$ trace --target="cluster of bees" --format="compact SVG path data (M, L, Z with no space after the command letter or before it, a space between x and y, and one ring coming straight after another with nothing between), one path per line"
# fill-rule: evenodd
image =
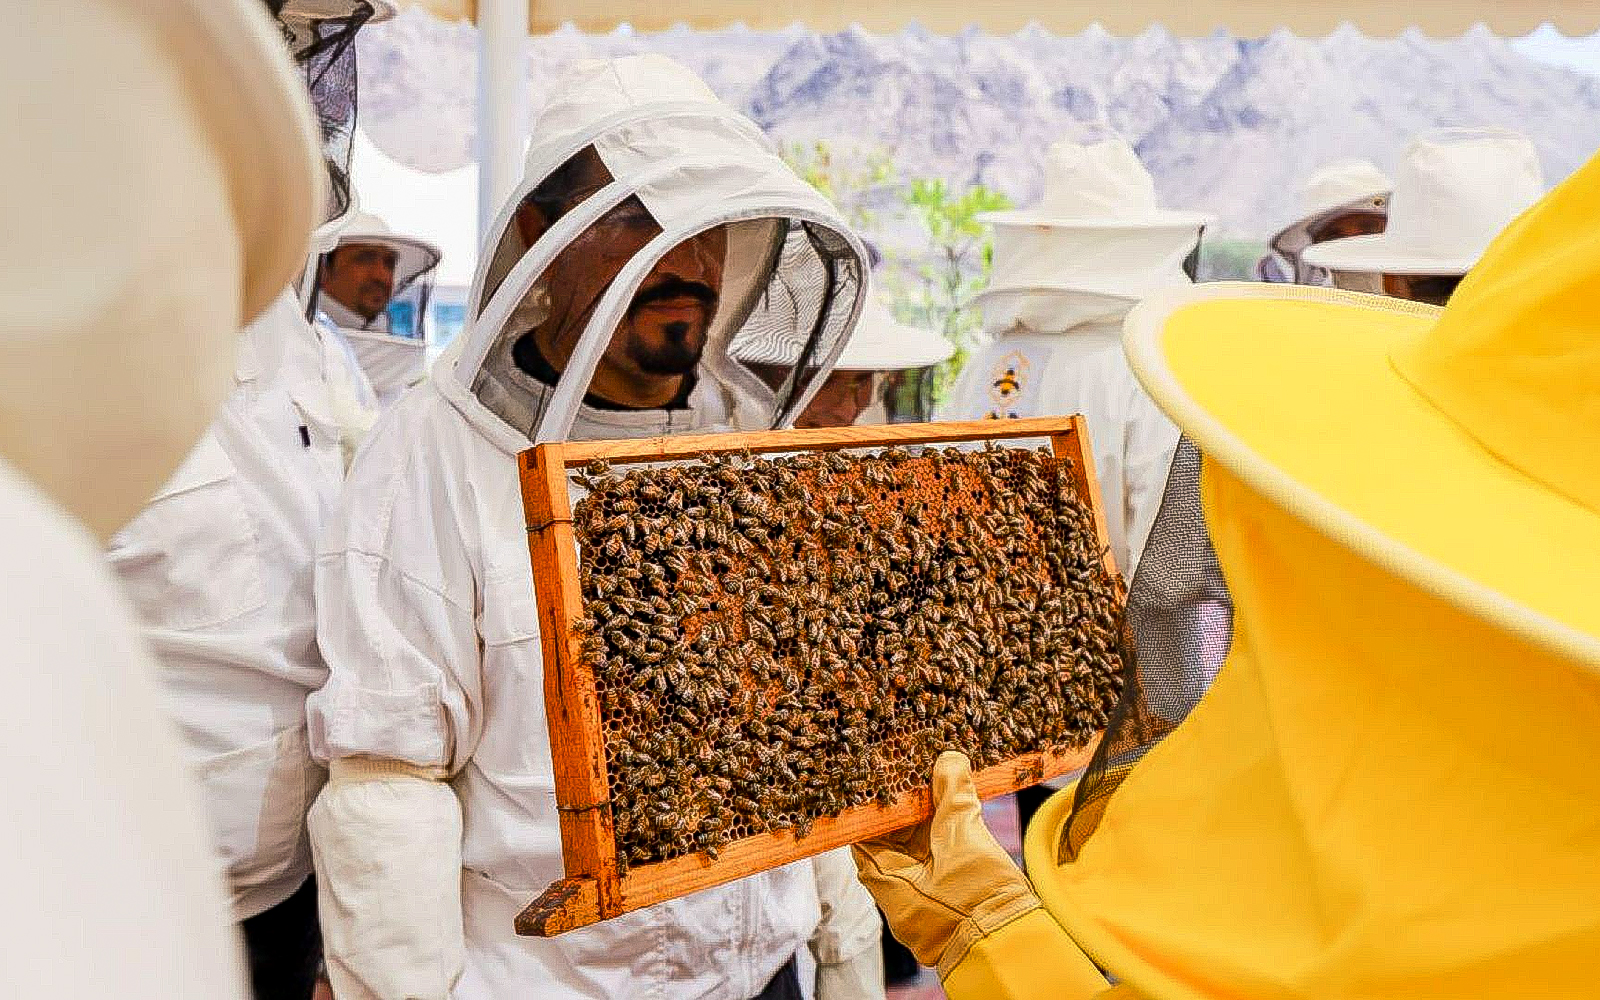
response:
M600 700L619 869L702 851L714 859L725 843L763 832L791 828L804 837L815 821L925 785L934 759L943 749L962 749L979 769L1031 751L1079 748L1102 729L1120 692L1120 604L1086 505L1075 493L1068 464L1047 451L992 447L981 450L892 448L876 454L810 453L778 457L706 456L696 462L615 472L596 462L575 479L588 493L574 508L585 610L579 629Z

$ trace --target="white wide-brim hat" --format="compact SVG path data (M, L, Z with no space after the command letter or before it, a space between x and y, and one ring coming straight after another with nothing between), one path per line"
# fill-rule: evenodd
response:
M942 335L926 329L898 322L889 309L874 299L869 299L854 331L834 366L836 370L865 371L892 371L927 367L943 363L955 354L955 345Z
M972 306L981 309L984 329L989 333L1022 332L1048 333L1065 331L1089 324L1119 322L1145 295L1131 291L1119 293L1054 285L986 289L970 301Z
M1213 220L1202 213L1167 210L1157 204L1153 178L1127 141L1116 135L1085 144L1065 140L1052 144L1046 159L1042 193L1036 204L1024 209L980 214L979 220L1000 227L1066 227L1078 229L1122 229L1187 227L1197 229Z
M1394 189L1394 181L1372 162L1358 158L1343 158L1323 165L1312 172L1303 183L1299 192L1299 217L1279 231L1269 243L1280 252L1303 253L1303 248L1312 244L1312 231L1334 218L1354 213L1387 215L1390 192Z
M1544 194L1544 182L1537 151L1527 136L1509 129L1441 129L1412 142L1399 171L1390 200L1386 232L1323 242L1305 249L1302 259L1309 264L1335 271L1420 275L1463 275L1473 268L1494 238L1516 217Z
M1202 230L1194 221L1177 224L1128 228L1022 227L996 233L990 285L971 299L971 304L982 308L985 330L1000 332L1020 327L1041 332L1062 331L1086 322L1120 318L1134 302L1163 289L1191 283L1184 265L1199 241Z
M340 232L337 246L364 245L379 245L393 250L397 255L394 277L393 294L399 294L420 277L437 267L443 255L438 247L424 240L394 233L382 218L370 213L360 212Z
M1302 219L1319 218L1366 203L1375 211L1384 208L1389 194L1394 188L1394 180L1370 161L1358 158L1343 158L1325 164L1308 175L1299 192L1300 212Z
M1171 284L1189 282L1184 266L1201 236L1201 225L1190 222L1132 229L1056 227L1018 227L996 234L989 285L983 294L1042 289L1081 291L1138 298Z
M341 18L350 16L354 5L351 0L289 0L284 5L280 16L296 16L312 19ZM391 0L364 0L373 9L373 15L367 19L367 24L374 24L391 19L397 13L397 5Z

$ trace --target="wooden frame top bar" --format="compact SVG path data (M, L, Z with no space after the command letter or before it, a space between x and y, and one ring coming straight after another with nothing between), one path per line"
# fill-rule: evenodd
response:
M777 432L729 433L655 437L631 440L613 440L561 443L558 448L564 465L574 468L597 458L624 464L696 458L701 455L742 452L761 453L846 450L853 448L882 448L895 445L948 444L1036 437L1046 439L1069 429L1062 417L1045 417L1024 419L856 426L842 428L792 429ZM773 434L782 434L781 440L773 440Z

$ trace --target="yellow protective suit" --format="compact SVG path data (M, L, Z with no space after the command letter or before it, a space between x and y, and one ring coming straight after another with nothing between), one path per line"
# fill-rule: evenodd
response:
M1320 289L1209 285L1147 302L1129 316L1125 348L1145 387L1207 455L1200 492L1212 540L1235 606L1233 647L1215 684L1183 724L1128 771L1088 836L1075 829L1072 861L1062 849L1068 793L1050 800L1025 845L1035 893L994 853L956 774L944 777L921 863L915 834L860 846L861 872L898 931L919 926L952 998L1093 997L1103 986L1082 976L1085 954L1133 995L1159 1000L1244 997L1260 1000L1593 996L1600 953L1600 469L1600 346L1594 305L1600 277L1600 159L1579 170L1499 237L1445 309ZM948 911L989 914L974 885L1007 899L1006 920L982 920L975 936Z
M1083 977L1085 952L1123 984L1104 995L1161 998L1591 997L1600 930L1600 678L1588 669L1488 625L1364 560L1277 508L1220 469L1208 465L1203 491L1215 545L1236 602L1235 643L1222 674L1188 721L1130 772L1074 863L1059 860L1071 789L1052 798L1030 831L1026 856L1043 909L1031 909L965 947L961 960L942 971L951 1000L1096 996L1106 988ZM1005 881L999 863L971 863L984 853L971 829L931 853L967 859L988 887Z

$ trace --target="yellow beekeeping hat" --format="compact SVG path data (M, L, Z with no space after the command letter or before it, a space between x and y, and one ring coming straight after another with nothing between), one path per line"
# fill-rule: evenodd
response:
M1235 607L1235 640L1217 681L1185 723L1128 772L1073 861L1060 849L1069 796L1058 795L1028 834L1029 872L1048 908L1090 956L1138 993L1151 997L1349 998L1591 995L1600 939L1600 547L1600 229L1600 162L1591 162L1518 219L1495 241L1445 309L1338 291L1280 286L1209 285L1157 295L1129 316L1126 349L1141 382L1205 453L1201 500Z

